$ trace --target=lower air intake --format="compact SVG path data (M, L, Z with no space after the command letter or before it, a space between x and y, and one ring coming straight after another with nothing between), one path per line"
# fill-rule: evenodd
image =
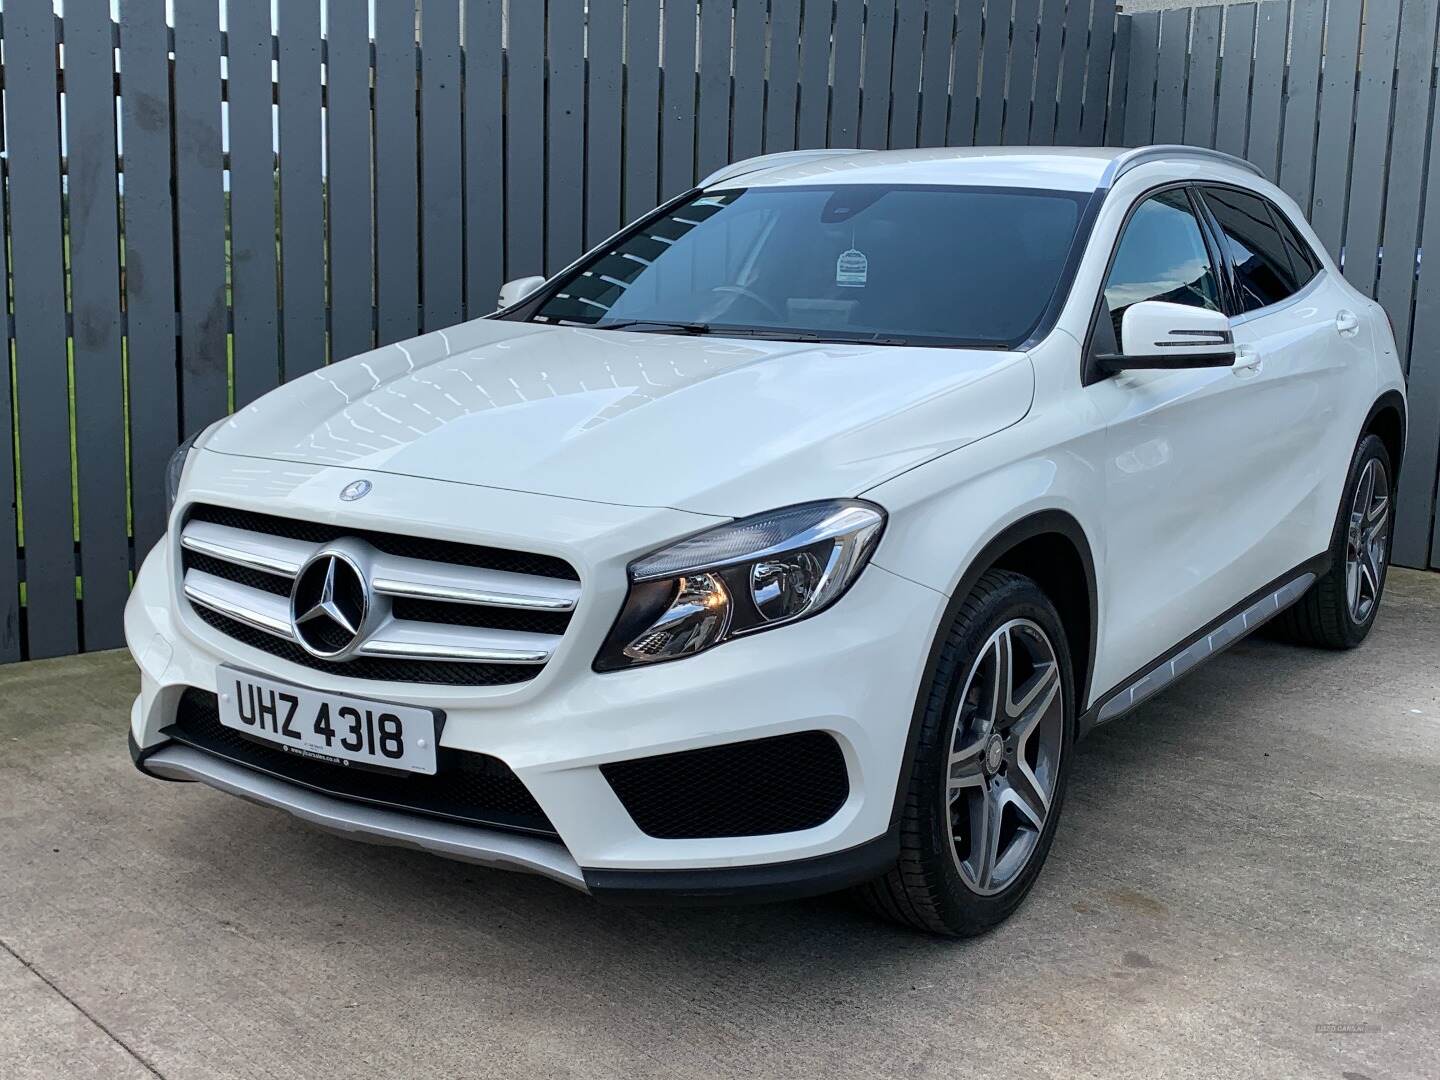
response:
M842 751L834 738L826 732L811 731L602 765L601 771L638 827L649 836L666 839L685 839L763 835L792 832L816 827L833 817L849 796L848 775Z

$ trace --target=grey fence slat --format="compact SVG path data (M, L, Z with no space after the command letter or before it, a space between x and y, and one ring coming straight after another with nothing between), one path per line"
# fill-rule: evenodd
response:
M465 0L464 29L464 82L465 202L467 209L465 228L466 292L467 317L474 318L495 309L504 271L504 227L500 210L504 201L502 95L503 91L501 33L503 0Z
M763 150L766 47L766 5L762 3L745 3L741 1L735 7L734 76L732 110L731 156L735 161L759 155Z
M956 0L929 0L925 16L919 117L917 139L919 146L942 146L945 142L955 21Z
M1435 358L1440 357L1440 274L1433 259L1422 265L1416 289L1409 353L1412 358L1408 373L1408 424L1406 454L1399 478L1393 546L1393 561L1410 567L1440 566L1440 554L1434 546L1440 530L1436 525L1435 483L1440 461L1440 362ZM1440 248L1440 139L1430 140L1421 243Z
M1188 35L1191 10L1182 8L1167 10L1161 14L1160 50L1157 60L1156 91L1153 142L1158 143L1177 143L1183 141L1185 101L1184 93Z
M237 410L277 385L280 377L276 239L276 183L273 117L273 41L270 0L229 0L228 9L227 53L230 163L231 302L233 325L233 394ZM348 170L335 160L332 137L332 175L338 188L354 184L354 162ZM331 60L343 69L343 44L347 27L335 26ZM332 297L338 326L345 294L338 290ZM368 115L368 37L366 33L366 110ZM364 328L367 335L370 323L367 284ZM344 109L349 99L336 87L337 103ZM368 265L369 246L367 229L363 258ZM342 230L345 237L354 236L354 226ZM370 162L362 163L367 184ZM345 240L339 240L339 253L343 254ZM332 87L337 71L332 65Z
M834 54L830 120L826 145L833 147L857 147L859 143L862 23L864 0L836 0L833 50Z
M510 4L508 20L509 33L506 60L506 182L505 201L507 278L544 273L544 223L545 41L544 8L542 4Z
M960 0L956 20L952 67L952 88L947 127L946 144L957 146L972 146L976 140L977 112L981 72L983 11L980 3L970 0Z
M911 148L917 145L920 113L920 93L923 61L925 12L922 2L914 0L897 8L890 90L891 108L888 143L891 148Z
M1345 277L1362 292L1371 295L1378 277L1378 257L1386 170L1400 18L1400 0L1371 0L1367 3L1364 50L1357 97L1352 172L1344 244L1346 252ZM1405 103L1402 108L1415 107Z
M414 36L415 0L375 0L374 142L377 149L375 157L375 250L377 325L377 346L414 336L419 330L417 123L417 95ZM512 236L520 227L520 218L507 203L506 222ZM538 241L526 253L537 254L526 273L539 269ZM532 136L539 126L532 124L523 129Z
M1035 66L1036 33L1039 16L1039 0L1015 0L1009 70L1006 91L1006 105L1002 139L1006 145L1022 145L1028 142L1031 116L1031 103Z
M1090 31L1090 0L1071 0L1066 5L1061 47L1059 86L1054 141L1056 145L1074 145L1080 142L1081 121L1085 100L1084 93L1088 39Z
M692 3L672 3L663 6L662 62L663 78L662 93L660 178L662 199L670 199L694 185L694 115L696 104L695 68L696 8Z
M1283 109L1288 5L1280 2L1261 3L1257 11L1255 66L1252 79L1250 113L1246 157L1264 170L1266 176L1273 179L1277 174Z
M622 51L624 10L623 0L590 0L587 33L587 63L585 246L592 247L616 231L620 225Z
M1343 229L1348 178L1356 70L1363 0L1331 0L1326 36L1326 51L1319 108L1319 132L1315 155L1315 176L1310 221L1325 246L1338 258Z
M1239 156L1244 156L1248 129L1249 100L1255 29L1255 4L1248 3L1229 6L1225 10L1224 43L1220 77L1215 144L1218 150Z
M1402 12L1396 88L1397 116L1402 120L1394 126L1386 182L1385 216L1382 239L1385 255L1381 264L1377 296L1389 315L1404 360L1408 361L1407 351L1415 277L1421 195L1425 178L1425 155L1431 123L1405 122L1405 116L1428 101L1437 28L1437 3L1407 3Z
M626 83L624 125L624 219L634 221L655 205L658 193L659 55L659 0L627 0L626 35Z
M288 0L277 6L279 125L279 169L281 205L282 369L286 380L317 369L326 363L324 217L321 169L320 26L319 0Z
M1127 81L1126 112L1124 131L1124 144L1130 146L1138 146L1152 142L1156 102L1156 82L1160 17L1159 12L1144 12L1127 20L1130 26L1130 63Z
M1218 6L1207 6L1195 10L1189 61L1183 141L1188 144L1213 147L1215 138L1216 84L1219 55L1222 11Z
M177 373L169 67L164 0L127 0L120 13L120 51L124 82L121 107L125 194L122 207L125 261L123 281L127 319L127 355L130 414L133 537L138 557L159 540L165 530L164 467L180 439Z
M830 37L834 10L832 0L804 0L800 33L800 77L797 128L797 148L815 148L827 145L830 95L829 89Z
M895 23L895 0L867 0L865 23L859 145L864 148L882 149L887 146L889 134L890 85Z
M0 212L0 339L7 353L7 361L3 366L4 378L0 378L0 436L6 440L6 445L0 448L0 664L22 659L19 548L15 464L13 447L15 413L8 358L10 331L8 244L4 214Z
M1061 51L1065 29L1066 0L1043 0L1038 27L1039 32L1035 64L1035 81L1028 142L1037 145L1053 145L1056 140L1056 123L1061 74Z
M421 96L420 109L422 244L422 327L428 332L458 323L463 317L463 231L460 92L461 86L460 28L458 0L432 0L421 5ZM578 169L573 186L564 188L577 193L581 190ZM563 199L564 207L578 207L579 199ZM579 220L574 226L575 245L578 249ZM575 144L580 142L577 117ZM568 26L568 18L561 18L558 24ZM583 26L575 30L577 40Z
M220 41L217 3L182 4L175 12L174 85L176 214L182 369L181 390L183 428L195 431L228 412L227 304L225 258L225 227L220 92Z
M797 99L799 80L800 0L772 0L769 31L770 51L768 90L765 103L765 127L764 152L769 153L788 151L796 147Z
M1311 202L1315 157L1315 132L1320 92L1320 61L1324 31L1324 5L1301 4L1295 9L1290 42L1290 59L1287 78L1287 98L1278 183L1308 212Z
M370 39L367 19L355 17L343 0L328 0L326 145L329 242L331 356L338 361L368 350L373 346L372 264L372 158L370 95ZM239 258L235 272L237 407L241 404L238 383L239 365L253 361L240 332ZM273 241L269 246L270 261L262 278L273 305L274 289ZM231 0L229 40L234 51L236 4ZM251 1L269 25L268 3ZM253 124L263 136L269 136L269 123ZM273 223L273 204L257 199L258 205L269 210ZM235 135L234 101L232 81L232 147ZM269 103L257 99L254 103L258 121L260 107ZM234 185L235 159L232 154L232 190ZM273 326L269 332L273 349Z
M987 0L984 12L984 37L980 60L981 66L975 138L976 145L995 145L1002 142L1007 71L1009 59L1009 43L1012 0Z
M584 174L584 0L549 0L547 59L548 64L546 186L546 274L554 274L583 253L582 195Z
M702 178L729 162L731 70L731 40L733 12L730 4L711 0L700 9L698 72L698 102L696 116L696 140L698 173Z
M1130 69L1130 37L1132 20L1128 17L1117 23L1114 0L1095 0L1091 20L1080 143L1086 145L1120 143L1124 129L1128 80Z
M107 0L68 0L65 23L66 83L65 105L69 171L68 199L72 297L75 436L78 477L83 643L86 649L116 648L124 643L122 613L129 590L129 573L118 246L117 172L112 24Z
M12 251L23 254L25 262L14 274L15 369L27 595L28 652L32 658L72 653L78 644L75 596L74 540L71 509L66 321L62 252L55 21L50 5L20 4L5 12L5 83Z

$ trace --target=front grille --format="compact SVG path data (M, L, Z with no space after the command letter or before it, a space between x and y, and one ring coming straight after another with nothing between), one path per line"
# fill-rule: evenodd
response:
M529 681L539 673L568 628L579 591L577 573L565 560L551 556L364 529L355 529L206 504L191 506L181 533L182 589L196 614L211 627L248 646L314 670L358 679L463 686L500 686ZM290 596L298 571L314 553L337 541L360 556L376 589L371 600L380 613L353 654L342 660L319 659L302 646L290 621ZM351 632L313 621L305 633L320 652L339 652L351 642Z
M655 838L678 839L750 836L792 832L816 827L833 817L849 796L848 774L841 749L830 733L810 731L607 764L600 769L640 830Z
M431 776L421 774L397 775L326 763L288 753L283 748L254 739L220 724L216 695L191 687L182 695L174 722L163 733L190 746L287 781L342 798L473 824L554 836L554 827L517 776L499 758L445 747L437 748L437 773Z

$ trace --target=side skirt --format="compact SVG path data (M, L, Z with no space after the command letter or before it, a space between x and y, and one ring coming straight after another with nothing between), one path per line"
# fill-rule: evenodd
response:
M1078 734L1081 738L1097 727L1129 712L1175 681L1245 637L1301 598L1320 576L1329 569L1330 557L1327 553L1310 560L1253 594L1187 639L1102 696L1079 717Z

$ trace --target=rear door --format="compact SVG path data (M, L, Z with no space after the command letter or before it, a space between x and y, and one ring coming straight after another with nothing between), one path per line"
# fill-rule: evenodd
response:
M1255 589L1326 549L1334 522L1342 483L1357 432L1347 430L1347 385L1367 363L1372 331L1348 290L1328 274L1280 209L1257 193L1220 185L1201 185L1200 196L1225 253L1236 312L1231 321L1237 349L1243 354L1237 373L1266 422L1246 434L1263 465L1242 494L1237 493L1237 507L1262 507L1271 531L1260 538L1253 554Z

